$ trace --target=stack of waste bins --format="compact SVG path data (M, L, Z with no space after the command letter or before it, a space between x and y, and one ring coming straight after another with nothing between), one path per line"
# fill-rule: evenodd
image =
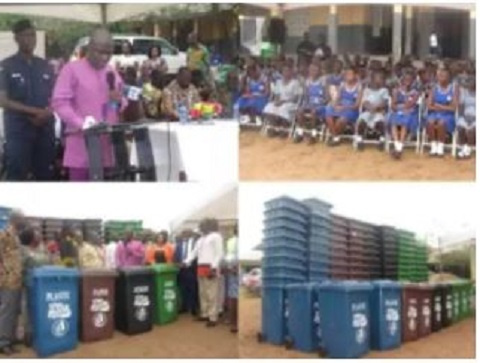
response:
M287 284L307 282L308 246L308 236L309 210L304 204L289 197L280 197L265 203L264 233L263 248L264 256L262 262L262 331L258 338L274 344L284 344L287 332L286 321L286 314L288 314L288 305L285 288Z
M398 280L398 248L397 237L396 233L395 228L388 226L378 226L378 233L380 241L381 265L381 274L383 279L394 280Z
M428 283L426 244L418 241L413 233L388 226L377 226L330 213L332 206L317 199L297 200L287 197L280 197L266 203L265 213L262 304L262 328L258 339L304 352L317 352L330 358L351 358L363 356L371 349L385 350L398 348L402 343L420 339L449 326L473 314L475 302L474 298L475 292L472 282L463 280L452 282Z
M330 277L333 279L337 279L341 280L349 278L349 270L351 253L350 252L348 221L348 219L337 215L331 214L330 247Z
M398 245L398 279L401 281L407 281L420 282L428 280L427 255L426 244L417 240L414 233L408 231L396 229Z
M329 204L316 199L308 199L303 201L303 204L307 206L309 210L308 247L308 280L312 282L320 282L329 278L330 260L330 210L332 206Z
M349 258L350 266L349 277L354 280L377 279L381 277L381 267L380 244L376 227L370 224L351 219L348 221L349 235Z

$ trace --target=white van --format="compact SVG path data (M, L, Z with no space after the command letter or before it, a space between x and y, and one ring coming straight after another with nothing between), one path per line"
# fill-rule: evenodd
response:
M162 51L162 56L165 60L168 66L168 74L172 75L177 73L180 67L186 66L186 54L180 51L164 38L138 35L113 35L114 45L114 52L110 64L115 65L122 53L121 50L123 43L128 42L132 45L133 52L132 55L132 65L137 62L140 66L148 57L148 51L153 46L158 46ZM81 48L86 46L89 41L89 37L83 37L78 41L71 58L71 60L78 59Z

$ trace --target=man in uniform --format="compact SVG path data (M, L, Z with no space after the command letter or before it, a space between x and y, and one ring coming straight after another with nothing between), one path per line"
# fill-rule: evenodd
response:
M54 116L49 108L50 99L53 87L53 73L47 61L34 55L36 44L36 31L30 20L24 19L16 22L12 29L18 48L17 53L3 60L0 66L0 105L4 110L6 172L7 179L12 181L39 180L44 181L53 179L54 173L55 147Z

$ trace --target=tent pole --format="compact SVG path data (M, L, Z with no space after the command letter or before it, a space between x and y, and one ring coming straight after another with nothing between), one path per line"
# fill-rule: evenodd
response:
M101 23L104 27L107 23L107 5L109 4L103 3L100 4L101 19Z

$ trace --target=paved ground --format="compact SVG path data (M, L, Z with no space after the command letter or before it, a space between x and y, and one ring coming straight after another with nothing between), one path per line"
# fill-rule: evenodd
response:
M156 327L151 332L135 336L127 336L117 331L113 339L101 342L80 344L76 350L55 356L55 358L238 358L237 335L231 333L227 325L220 325L214 328L206 328L203 323L195 322L190 317L184 316L174 323L166 326ZM24 348L21 353L14 358L30 358L35 357L34 351Z
M371 147L362 152L354 152L350 143L333 148L328 147L324 144L309 145L305 144L293 144L291 140L287 140L275 138L271 139L259 134L258 131L249 130L240 132L240 178L245 181L262 180L367 180L452 180L475 181L475 159L459 161L448 156L443 159L432 159L427 155L418 155L412 150L408 150L401 161L392 160L387 153L378 151Z
M475 318L470 318L459 323L453 326L424 338L415 342L404 344L398 349L382 352L370 352L365 358L475 358ZM260 329L261 323L261 298L245 297L240 298L240 325L239 350L241 358L319 358L314 354L308 354L292 351L288 351L284 348L271 345L265 343L261 344L257 342L257 333Z

